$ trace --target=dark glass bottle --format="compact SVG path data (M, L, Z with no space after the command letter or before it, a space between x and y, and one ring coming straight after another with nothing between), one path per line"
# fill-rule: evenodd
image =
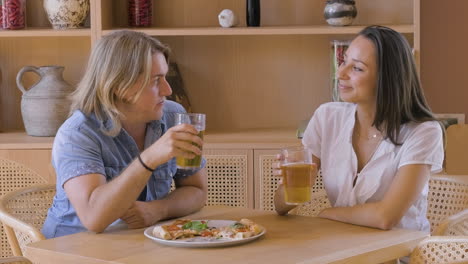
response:
M247 26L252 27L259 27L260 25L260 0L246 0L246 10Z

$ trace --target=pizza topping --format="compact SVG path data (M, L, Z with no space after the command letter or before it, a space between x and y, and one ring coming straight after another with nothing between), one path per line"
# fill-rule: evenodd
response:
M198 231L202 231L208 229L208 227L206 221L192 221L185 223L182 227L182 229L189 229Z

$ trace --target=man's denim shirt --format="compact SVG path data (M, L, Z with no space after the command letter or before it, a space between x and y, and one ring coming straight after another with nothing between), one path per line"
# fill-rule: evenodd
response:
M135 142L123 128L115 138L105 135L101 130L102 126L107 128L112 125L107 122L103 123L97 120L94 114L86 116L80 111L75 111L71 117L67 119L58 131L54 141L52 155L52 164L55 169L57 177L56 191L57 191L43 227L42 232L46 238L56 237L81 232L87 230L80 221L63 188L66 181L78 176L88 174L101 174L105 176L107 182L118 176L137 156L139 151ZM175 158L159 166L152 174L147 184L146 200L149 201L163 198L169 193L173 179L184 177L195 174L198 170L177 170ZM164 106L164 113L162 119L149 123L146 130L145 149L161 137L175 122L175 113L186 112L182 106L174 102L167 100ZM207 163L203 159L202 168Z

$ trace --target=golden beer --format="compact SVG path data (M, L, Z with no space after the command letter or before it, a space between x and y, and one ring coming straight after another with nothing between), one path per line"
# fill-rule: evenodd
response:
M184 169L188 169L199 168L201 165L202 155L196 155L195 158L191 159L180 157L176 157L176 163L178 168ZM203 140L204 135L204 131L199 131L198 136ZM198 144L192 143L193 145L197 145ZM200 147L199 145L200 149L202 149L201 145Z
M312 174L313 173L315 164L299 163L291 163L280 165L283 173L283 181L285 197L285 202L288 204L299 204L307 202L311 200Z

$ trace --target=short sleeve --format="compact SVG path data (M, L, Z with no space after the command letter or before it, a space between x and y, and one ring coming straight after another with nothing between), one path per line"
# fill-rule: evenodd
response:
M87 174L93 174L93 173L105 175L105 169L103 164L102 155L100 152L101 149L98 143L78 128L61 128L58 132L55 138L54 143L52 157L54 167L56 171L58 183L63 187L64 183L75 177Z
M434 121L429 122L425 122L417 126L414 131L405 141L402 146L402 154L398 168L399 168L405 165L414 164L424 164L431 165L431 173L436 173L441 171L444 157L443 136L442 129L438 122Z
M304 133L302 141L303 145L311 150L313 155L319 158L321 158L322 127L321 120L324 114L323 107L319 107L315 112L310 121Z

